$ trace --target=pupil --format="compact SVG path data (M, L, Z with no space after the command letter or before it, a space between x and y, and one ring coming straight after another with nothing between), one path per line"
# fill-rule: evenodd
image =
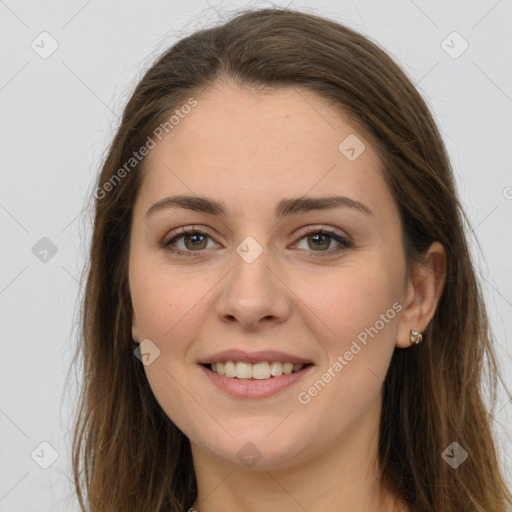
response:
M318 237L326 239L326 236L322 234L315 234L317 235L312 235L311 239L312 238L316 240L314 241L318 241ZM318 247L320 247L320 245L315 243L315 245ZM322 243L320 240L320 244Z
M199 245L195 242L200 242L202 241L198 239L204 235L198 234L191 234L193 235L189 235L189 239L194 241L191 243L195 246Z

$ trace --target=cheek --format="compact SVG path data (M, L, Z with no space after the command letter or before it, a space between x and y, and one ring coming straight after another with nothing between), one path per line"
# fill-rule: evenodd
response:
M388 369L395 345L401 307L399 290L401 283L399 277L400 265L390 266L387 260L375 255L359 259L357 264L340 267L336 273L311 280L310 285L302 289L306 304L321 321L313 320L316 326L313 330L317 341L325 353L325 360L319 370L321 383L316 378L305 384L301 400L313 403L310 411L315 410L321 415L326 404L343 403L343 407L330 413L333 431L340 425L354 420L376 400Z
M368 258L364 264L350 265L344 266L328 274L318 274L306 282L302 281L301 289L296 293L316 315L319 320L318 325L324 334L323 339L329 342L329 351L335 348L343 349L346 343L376 324L378 329L387 332L391 330L387 327L396 323L397 311L392 307L400 298L399 290L400 288L395 271L388 269L379 258ZM382 321L386 325L383 329Z
M399 290L400 281L396 281L397 277L378 259L372 260L368 259L365 264L341 269L334 275L315 281L317 288L309 287L308 299L304 301L321 321L314 323L319 326L315 330L317 341L325 352L326 359L315 378L305 384L299 400L308 414L315 414L324 418L332 435L343 430L363 415L378 399L395 345L396 335L401 308ZM325 407L329 407L329 415L325 415Z
M204 305L207 300L206 295L213 285L198 277L192 278L177 268L165 267L148 259L138 258L134 255L130 269L130 289L140 341L148 339L155 344L158 350L152 348L151 364L144 365L144 370L149 384L157 401L172 421L181 429L190 431L189 416L202 418L204 411L199 407L193 393L183 391L190 389L190 366L185 365L188 349L197 337L202 324L197 317L205 315Z
M194 307L207 292L207 287L204 281L196 278L192 279L178 268L173 268L139 258L133 256L132 265L130 269L130 292L139 332L141 337L157 340L162 343L169 337L180 340L175 334L189 314L193 316Z

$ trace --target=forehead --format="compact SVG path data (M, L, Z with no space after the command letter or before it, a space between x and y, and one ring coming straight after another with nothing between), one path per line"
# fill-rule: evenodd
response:
M254 92L247 88L225 85L195 97L197 105L181 116L179 122L146 157L141 194L147 201L161 199L165 194L186 193L217 197L240 208L242 203L249 208L268 202L274 205L284 197L341 193L363 201L376 202L371 192L381 196L386 187L382 174L381 163L369 141L350 124L346 116L329 101L310 91L290 87L264 92Z

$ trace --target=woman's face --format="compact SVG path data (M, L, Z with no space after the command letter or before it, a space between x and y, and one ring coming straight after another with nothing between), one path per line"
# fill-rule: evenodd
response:
M141 343L145 372L154 395L169 417L190 440L194 451L239 465L278 468L305 461L347 443L357 443L356 432L377 432L382 386L394 348L408 343L396 338L408 289L398 210L381 174L380 161L367 140L344 120L327 101L310 92L288 88L262 95L225 85L203 97L149 153L134 211L130 244L129 279L133 310L133 339ZM340 198L321 208L307 202L336 196ZM180 204L160 202L174 196L192 196ZM291 365L278 363L308 363L296 373L287 374ZM176 230L193 227L201 233L190 235ZM204 365L220 362L215 373Z

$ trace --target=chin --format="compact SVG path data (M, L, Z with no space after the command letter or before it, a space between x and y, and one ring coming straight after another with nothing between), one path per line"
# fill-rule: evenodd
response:
M254 420L247 419L247 429L240 429L234 430L228 429L232 436L224 435L221 440L217 439L203 439L200 445L215 456L238 467L253 470L269 470L284 469L300 462L305 456L305 448L309 443L300 433L298 429L290 430L289 425L281 431L276 426L276 421L269 422L264 421L257 427ZM271 423L272 427L268 428Z

